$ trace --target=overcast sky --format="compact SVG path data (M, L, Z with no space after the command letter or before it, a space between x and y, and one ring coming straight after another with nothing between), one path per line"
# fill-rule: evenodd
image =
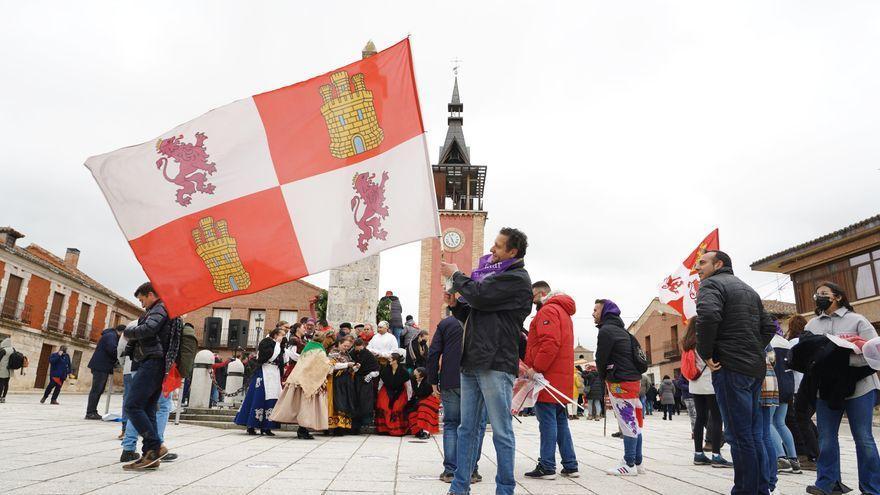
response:
M752 261L876 214L880 159L877 49L880 44L880 3L867 1L643 2L287 2L40 2L4 1L0 18L0 167L0 225L14 225L32 241L62 256L66 246L82 249L80 268L126 297L145 278L91 175L82 164L86 157L150 140L173 127L234 100L303 80L356 60L367 39L382 49L410 34L424 118L433 161L446 132L446 106L452 90L452 60L461 59L460 81L466 136L474 162L487 165L487 247L500 226L517 226L529 234L528 268L534 280L543 279L574 296L580 305L575 322L582 343L594 347L596 332L590 316L592 300L601 297L617 300L627 322L639 316L656 292L656 286L710 230L719 226L721 247L732 255L735 271L766 297L793 300L787 278L748 270ZM418 243L382 253L381 289L399 293L406 313L418 314ZM308 278L326 287L327 273Z

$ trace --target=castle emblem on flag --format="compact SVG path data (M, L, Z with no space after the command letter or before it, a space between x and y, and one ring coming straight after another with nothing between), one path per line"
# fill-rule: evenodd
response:
M385 185L389 178L389 174L386 170L382 175L380 184L375 182L375 175L367 172L355 174L352 180L353 188L357 194L351 199L351 207L354 217L354 222L361 231L358 237L357 247L363 253L367 251L369 240L373 239L386 240L388 232L381 225L382 221L389 216L389 210L385 204Z
M359 73L349 77L347 71L337 71L330 76L331 84L322 85L319 89L323 102L320 110L325 119L330 138L330 153L337 158L347 158L377 147L384 139L384 132L379 125L373 102L373 93L365 87L364 74Z
M221 293L227 293L247 289L251 282L250 275L244 268L239 257L235 238L229 235L227 223L225 220L218 220L215 225L213 218L209 216L199 220L199 228L192 230L192 235L196 245L196 252L203 260L212 276L215 289Z
M196 140L195 144L183 142L183 135L157 140L156 149L161 156L156 162L157 168L162 170L164 178L169 182L175 184L179 187L176 193L176 202L182 206L188 206L192 200L192 194L199 192L212 195L216 187L207 181L207 176L217 171L214 162L208 162L208 156L204 142L208 137L203 133L198 131L195 135ZM173 159L179 166L177 175L173 177L168 176L167 168L169 159Z

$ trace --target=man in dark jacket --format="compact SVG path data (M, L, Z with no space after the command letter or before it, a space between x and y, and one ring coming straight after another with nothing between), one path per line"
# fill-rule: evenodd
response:
M47 386L40 402L44 404L51 392L51 405L59 405L58 399L63 383L68 377L72 371L71 361L65 345L62 345L56 353L52 353L49 358L50 370L49 384Z
M390 329L392 333L398 341L398 347L404 347L404 343L402 337L404 330L404 324L402 314L402 306L398 297L394 295L392 291L387 291L382 300L388 300L390 316L388 321Z
M622 463L606 473L617 476L636 476L643 473L642 436L641 432L642 420L641 403L639 399L639 392L641 384L641 374L634 359L633 339L627 330L620 316L621 312L619 308L613 301L606 299L598 299L594 307L593 317L599 329L597 338L596 361L597 371L604 382L608 383L608 391L624 444L624 458Z
M126 328L122 334L129 340L125 353L130 356L137 371L132 377L124 406L126 416L143 438L142 457L136 461L122 467L126 470L136 470L155 469L169 452L162 444L158 433L156 413L165 373L165 354L169 344L171 329L171 322L164 304L154 289L151 283L147 282L138 287L134 295L146 310L145 314L138 319L138 324L132 328Z
M453 279L451 293L459 293L461 301L448 292L444 298L458 320L464 321L463 346L461 365L461 425L459 429L459 441L465 445L476 445L482 404L485 404L492 427L497 460L496 495L512 495L516 485L514 473L515 440L512 424L511 407L513 382L518 372L520 332L532 306L531 282L523 260L527 247L527 235L515 229L504 227L497 236L486 264L478 267L469 278L453 264L441 263L442 276ZM453 494L467 494L477 455L473 449L459 449L455 477L450 490Z
M706 251L695 264L701 281L696 302L697 351L712 371L712 381L723 422L726 441L730 444L734 467L734 485L731 494L769 493L769 482L764 467L763 434L759 398L766 371L764 350L776 331L770 315L765 314L760 296L749 286L733 275L731 258L722 251Z
M433 385L435 395L439 395L443 408L443 438L444 470L439 479L447 483L452 483L457 464L458 428L461 422L460 364L462 348L462 323L451 315L440 321L432 339L428 352L426 369L428 381ZM481 452L486 426L486 415L484 411L478 438L479 445L476 451ZM472 475L473 482L482 479L478 472L478 459Z
M117 347L119 336L125 328L125 325L120 325L115 328L108 328L103 331L88 365L92 375L92 383L88 399L85 420L101 420L102 416L97 411L98 402L106 386L107 380L112 374L117 362Z

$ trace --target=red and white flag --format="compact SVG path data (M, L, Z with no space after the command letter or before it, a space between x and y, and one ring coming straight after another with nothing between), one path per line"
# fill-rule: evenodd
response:
M669 305L677 311L685 322L696 315L696 299L699 288L699 279L696 269L696 264L699 259L706 251L719 249L719 242L718 229L714 229L691 253L677 268L674 273L665 278L659 287L659 298L661 302Z
M97 181L133 251L172 315L178 315L230 296L251 293L361 259L398 245L441 234L435 194L413 71L410 46L408 38L375 55L312 79L222 106L142 144L89 158L85 163Z

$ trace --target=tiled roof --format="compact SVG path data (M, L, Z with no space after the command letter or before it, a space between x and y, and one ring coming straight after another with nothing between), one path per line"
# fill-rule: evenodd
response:
M754 269L756 266L764 264L797 252L831 242L844 239L852 234L856 232L873 228L880 227L880 215L876 215L828 234L784 250L754 262L750 265Z
M103 294L111 298L120 303L130 307L129 309L139 312L140 310L139 306L109 289L93 279L81 271L64 264L64 260L38 245L32 243L25 248L15 247L0 245L0 248L15 255L25 258L32 262L45 267L52 271L65 276L87 287Z
M774 315L778 315L780 316L797 314L796 304L775 300L762 300L764 310Z

